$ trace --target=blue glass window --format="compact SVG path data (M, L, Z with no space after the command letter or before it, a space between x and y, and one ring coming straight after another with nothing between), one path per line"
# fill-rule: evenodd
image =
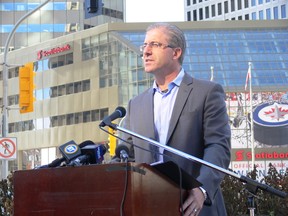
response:
M271 9L269 8L267 9L266 10L266 18L267 20L271 20Z
M54 10L66 10L67 9L66 6L66 2L54 2Z
M14 8L14 4L12 3L0 3L0 11L14 11L15 9Z
M286 5L281 5L281 18L283 19L287 18L286 13Z
M22 11L27 10L27 4L25 3L15 3L15 10L18 11Z
M256 20L256 12L252 12L252 20Z
M16 31L17 32L65 32L66 30L65 26L67 25L65 24L28 24L30 25L24 24L20 24L22 25L19 25ZM14 25L2 25L0 29L0 33L7 33L11 32L14 27Z
M41 27L40 31L43 32L53 32L53 25L49 24L42 24Z
M274 19L279 19L278 14L278 7L274 7L273 10L274 15Z
M40 3L33 3L29 2L27 3L18 2L14 3L0 3L0 11L24 11L28 10L29 11L34 9L40 5ZM65 2L48 2L46 5L41 8L41 10L66 10L67 8L67 3Z
M259 13L259 20L263 20L264 18L263 10L260 10Z

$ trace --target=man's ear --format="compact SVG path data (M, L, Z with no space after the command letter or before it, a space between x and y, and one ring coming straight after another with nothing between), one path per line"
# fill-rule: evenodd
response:
M182 49L180 48L174 48L173 51L173 55L174 59L179 59L182 53Z

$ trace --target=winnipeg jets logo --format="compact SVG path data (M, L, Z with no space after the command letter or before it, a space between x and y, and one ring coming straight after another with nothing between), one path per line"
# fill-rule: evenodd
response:
M270 116L272 120L276 120L279 121L281 119L285 119L285 115L288 115L288 109L283 108L283 106L278 107L280 106L279 105L275 103L275 107L270 109L269 111L264 111L265 115Z
M288 125L288 104L284 103L276 103L276 102L272 104L268 103L262 104L255 108L255 109L253 113L254 120L257 124L265 126L269 126L273 127L282 126Z

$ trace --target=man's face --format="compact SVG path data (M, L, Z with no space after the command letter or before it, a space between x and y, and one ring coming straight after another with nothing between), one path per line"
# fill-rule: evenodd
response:
M144 43L143 52L143 58L144 68L145 72L156 74L157 73L169 73L169 68L171 71L171 64L174 64L173 56L174 50L170 46L168 42L168 37L163 28L156 28L158 29L153 29L147 32L146 35Z

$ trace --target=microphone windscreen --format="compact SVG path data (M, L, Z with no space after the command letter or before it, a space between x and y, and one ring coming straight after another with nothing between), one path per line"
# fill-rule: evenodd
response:
M123 149L129 156L129 149L126 145L122 144L120 144L116 147L115 152L115 153L118 158L120 158L121 152Z

